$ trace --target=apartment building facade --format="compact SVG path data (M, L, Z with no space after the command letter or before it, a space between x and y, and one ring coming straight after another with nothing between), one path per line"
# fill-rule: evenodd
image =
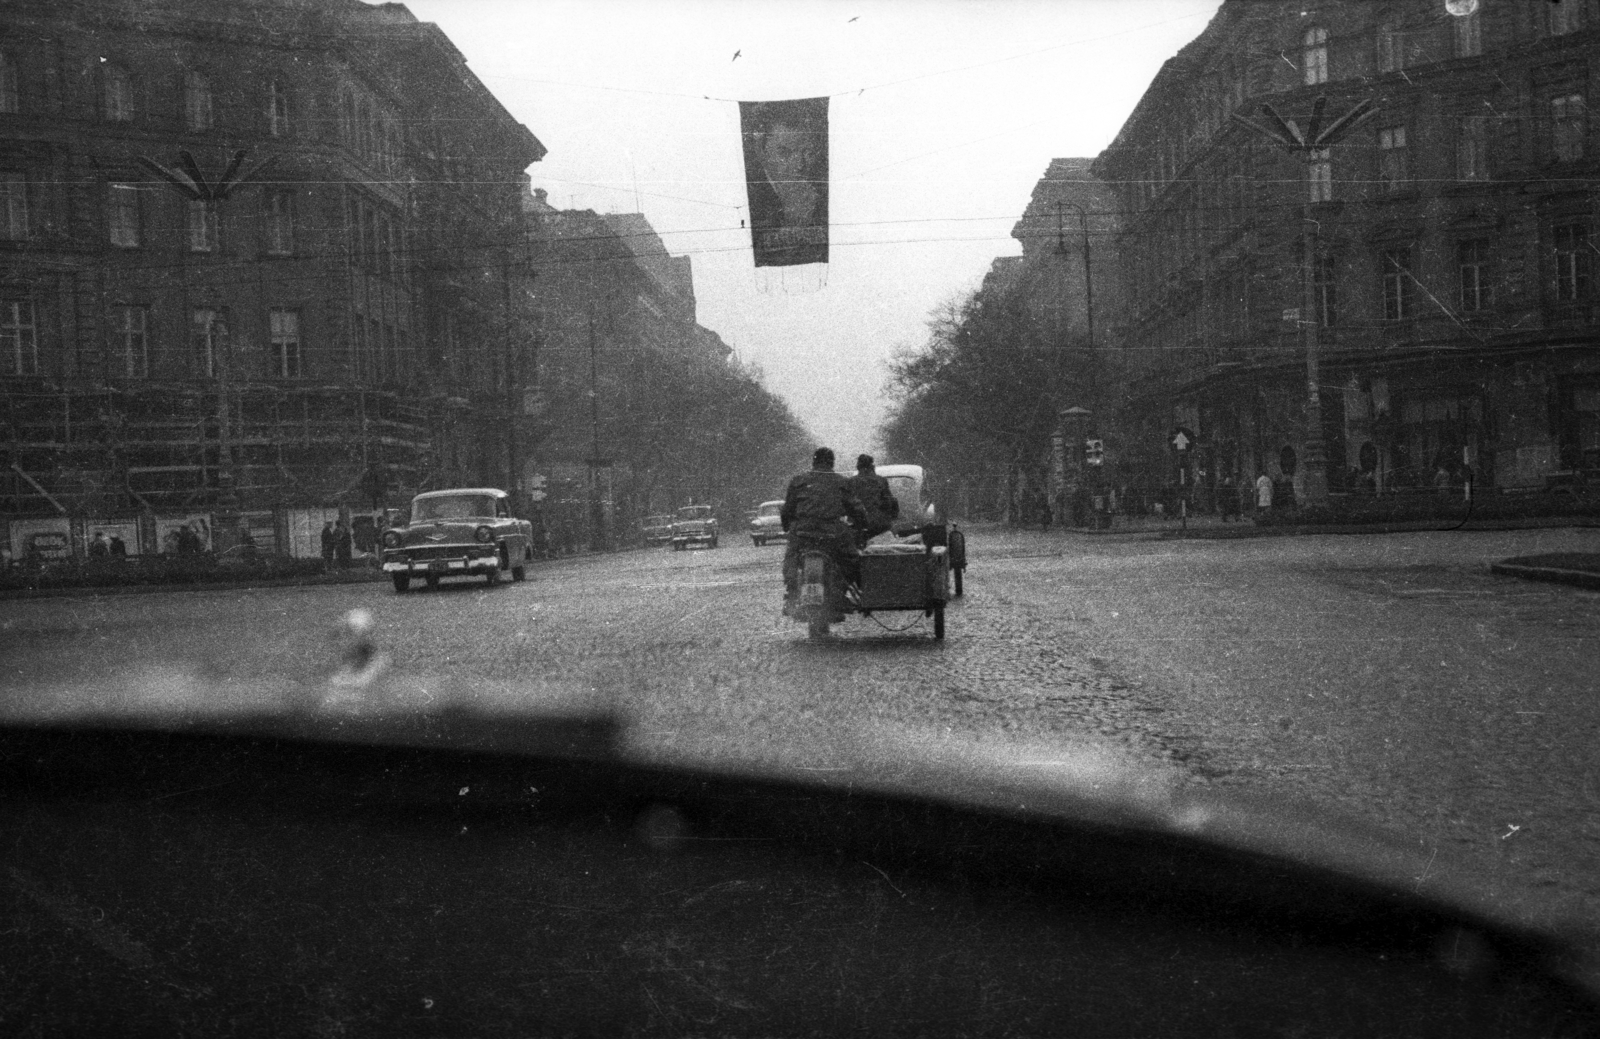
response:
M61 5L21 0L0 10L0 507L14 529L65 527L70 545L94 525L132 529L134 551L158 551L172 517L233 518L287 549L289 513L392 504L415 488L461 482L504 483L510 475L517 385L537 370L528 323L530 270L519 202L523 170L542 156L544 146L497 103L435 25L419 22L401 5L341 0L247 0L229 5L152 2Z
M1539 3L1487 0L1449 12L1442 0L1265 4L1228 0L1201 35L1166 64L1092 173L1117 199L1116 270L1124 302L1106 319L1108 341L1125 375L1117 392L1123 472L1161 485L1180 478L1167 442L1174 427L1192 431L1198 441L1185 474L1214 488L1225 475L1245 484L1262 472L1305 491L1307 374L1305 322L1314 322L1328 485L1335 495L1465 483L1510 492L1600 476L1600 210L1600 137L1594 130L1595 82L1600 70L1600 4L1587 0ZM1305 130L1324 98L1322 126L1366 101L1377 113L1327 150L1295 155L1232 116L1267 122L1262 103Z

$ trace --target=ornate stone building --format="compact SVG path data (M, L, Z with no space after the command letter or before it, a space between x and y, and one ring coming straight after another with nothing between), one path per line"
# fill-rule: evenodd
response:
M520 196L525 168L543 155L543 145L500 106L437 27L417 21L402 5L339 0L244 0L224 5L155 0L79 4L16 0L0 8L0 517L18 531L62 527L73 541L97 523L136 530L135 550L158 550L163 521L197 515L229 529L237 518L283 548L328 509L394 504L418 488L459 482L515 484L523 394L537 371ZM207 197L230 169L244 181Z
M1600 290L1596 284L1600 139L1594 131L1594 84L1600 76L1600 3L1481 0L1469 16L1451 15L1441 0L1272 4L1227 0L1203 34L1168 61L1092 173L1115 193L1121 218L1116 251L1124 304L1106 320L1126 377L1120 423L1129 445L1122 462L1159 482L1175 479L1165 440L1176 425L1199 436L1194 468L1211 485L1225 474L1245 483L1262 471L1305 490L1308 321L1314 327L1328 483L1333 494L1461 482L1470 468L1479 486L1512 492L1600 474ZM1327 98L1321 126L1366 101L1377 113L1327 150L1296 156L1232 116L1267 122L1262 103L1308 131L1319 98Z

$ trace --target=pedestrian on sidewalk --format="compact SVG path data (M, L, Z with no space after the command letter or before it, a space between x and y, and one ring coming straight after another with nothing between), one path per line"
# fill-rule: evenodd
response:
M333 569L337 536L334 529L333 521L327 521L321 533L321 553L325 572L329 572Z
M348 568L352 561L352 554L353 542L351 529L341 518L335 526L335 550L336 564L340 569Z
M1218 507L1221 521L1226 523L1237 513L1239 504L1237 490L1231 476L1225 474L1220 480L1217 493L1218 497Z
M1273 506L1274 488L1272 478L1263 470L1255 482L1256 502L1257 513L1263 513L1270 512Z

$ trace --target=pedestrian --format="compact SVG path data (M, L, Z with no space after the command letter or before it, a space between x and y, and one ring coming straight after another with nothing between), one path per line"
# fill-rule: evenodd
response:
M335 557L337 536L332 521L327 521L321 533L321 552L325 573L333 568Z
M1229 522L1236 511L1239 503L1236 489L1231 475L1224 474L1219 483L1217 492L1219 513L1222 522Z
M115 560L125 560L128 554L126 544L119 534L113 534L109 541L108 549L110 557Z
M88 547L88 555L93 559L104 559L110 556L110 546L103 531L96 531Z
M335 528L335 553L337 566L342 569L348 567L352 560L353 543L351 530L344 520L340 518Z
M1265 513L1272 510L1274 498L1274 485L1270 476L1263 470L1255 482L1256 502L1257 513Z

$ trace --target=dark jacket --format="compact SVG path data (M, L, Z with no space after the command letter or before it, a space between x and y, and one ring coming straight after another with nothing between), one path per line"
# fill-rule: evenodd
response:
M849 482L852 492L861 504L866 514L865 529L875 534L888 530L899 514L899 504L892 492L888 480L876 474L875 470L867 469L858 472Z
M829 534L838 532L843 526L841 519L846 517L857 526L863 526L867 520L866 513L852 492L849 479L831 470L814 469L795 476L789 482L779 516L784 532Z

